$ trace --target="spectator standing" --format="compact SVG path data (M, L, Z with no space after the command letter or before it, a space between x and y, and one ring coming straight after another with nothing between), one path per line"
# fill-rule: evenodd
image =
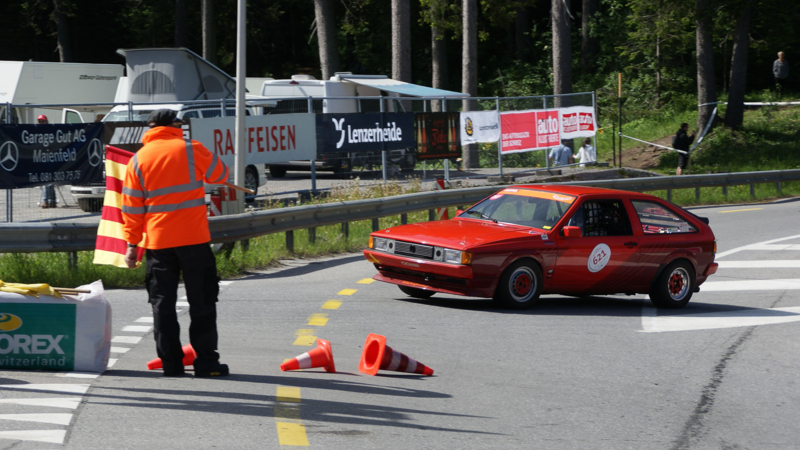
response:
M788 61L784 58L784 54L782 51L777 53L778 59L774 61L773 66L773 72L778 98L782 98L782 91L784 87L789 74L789 66Z
M581 167L585 167L586 163L592 162L596 162L596 149L592 145L592 139L587 137L584 141L583 146L579 149L577 157L580 158L579 162L581 165Z
M689 149L696 135L693 133L689 136L688 131L689 127L688 123L682 123L679 130L678 130L673 138L672 145L674 149L684 151L685 153L679 152L678 161L678 166L676 170L676 175L682 175L683 170L687 169L689 158Z
M571 148L563 144L563 142L560 142L559 145L551 149L549 156L550 162L556 166L568 165L574 162L573 154Z
M148 118L149 129L142 137L143 146L128 162L123 187L124 240L129 244L124 258L129 268L136 268L136 247L144 239L143 246L146 250L146 275L145 282L154 317L154 335L158 357L162 359L165 376L183 376L185 370L182 361L184 355L180 341L180 329L176 311L178 285L182 274L190 310L189 339L197 355L194 361L195 377L225 376L229 374L228 366L219 362L216 305L219 289L215 258L209 246L210 236L203 183L215 184L226 181L230 171L222 161L199 142L183 138L182 123L173 110L155 110Z

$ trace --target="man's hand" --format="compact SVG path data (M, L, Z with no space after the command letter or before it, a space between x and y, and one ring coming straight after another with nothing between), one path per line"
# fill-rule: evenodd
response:
M130 269L134 269L138 266L137 255L137 247L130 247L126 249L125 258L125 262Z

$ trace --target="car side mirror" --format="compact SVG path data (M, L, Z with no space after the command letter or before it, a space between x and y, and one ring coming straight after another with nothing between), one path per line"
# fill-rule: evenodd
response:
M565 237L570 238L578 238L582 237L582 232L580 227L574 226L567 226L563 228L564 234Z
M458 209L455 214L454 218L458 216L463 213L463 210L459 209Z

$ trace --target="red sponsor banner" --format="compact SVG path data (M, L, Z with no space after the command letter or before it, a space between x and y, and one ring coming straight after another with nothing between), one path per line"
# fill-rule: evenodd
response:
M555 110L537 110L501 113L502 149L503 154L529 151L557 146L560 142L559 123L559 112Z
M559 109L559 116L561 127L561 139L568 139L594 136L596 132L596 126L594 114L594 110L592 107L578 106Z

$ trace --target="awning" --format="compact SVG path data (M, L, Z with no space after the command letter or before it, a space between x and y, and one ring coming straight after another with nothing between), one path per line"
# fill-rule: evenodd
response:
M413 97L456 97L460 98L465 97L469 97L469 94L433 88L400 81L388 78L379 78L352 76L340 76L340 79L357 84L366 86L385 91Z

